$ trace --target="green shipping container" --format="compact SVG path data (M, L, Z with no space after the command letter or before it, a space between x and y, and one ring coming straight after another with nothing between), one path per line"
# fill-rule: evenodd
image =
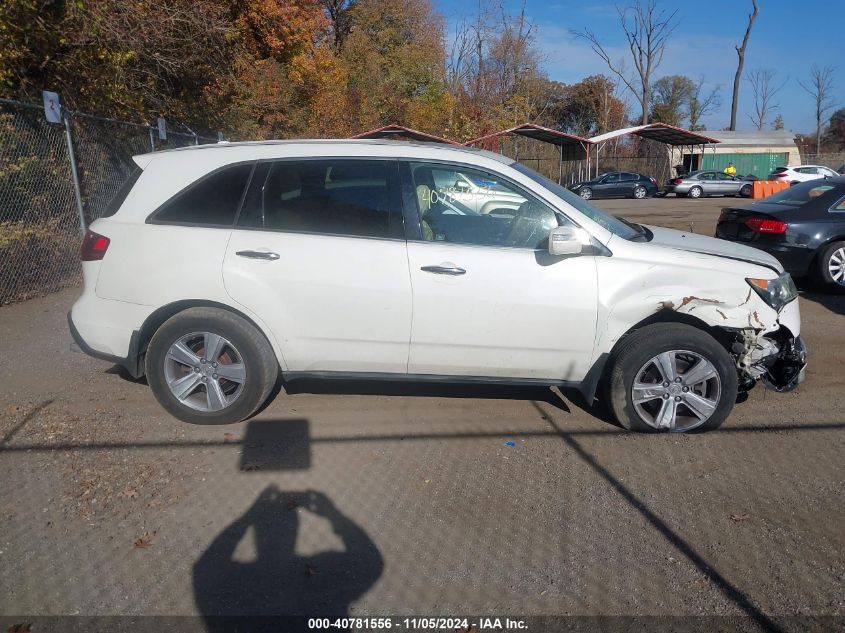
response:
M742 176L751 174L761 179L766 179L776 167L787 166L788 154L768 152L764 153L734 153L714 154L710 152L705 152L701 164L701 169L711 169L723 171L729 162L733 162L738 174Z

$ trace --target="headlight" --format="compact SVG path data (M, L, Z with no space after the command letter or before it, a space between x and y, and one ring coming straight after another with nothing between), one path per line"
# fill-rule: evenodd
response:
M579 189L582 185L581 183L577 183L570 186L571 191L572 190L576 190Z
M798 296L797 289L789 273L784 272L775 279L768 279L747 278L746 280L749 284L765 303L778 312L787 304Z

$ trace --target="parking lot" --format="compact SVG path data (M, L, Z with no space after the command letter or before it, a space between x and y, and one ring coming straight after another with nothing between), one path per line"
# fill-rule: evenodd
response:
M825 630L825 616L845 616L845 375L843 371L845 297L802 292L803 335L811 353L806 383L784 396L755 389L718 432L684 435L632 435L611 424L601 410L555 390L347 384L298 384L248 423L222 427L187 426L164 413L143 381L130 380L108 364L70 351L65 314L80 291L73 289L0 309L2 395L0 399L0 613L8 615L212 615L239 613L490 615L725 616L743 618L741 629ZM597 201L597 205L632 219L712 235L719 209L737 199L669 199Z

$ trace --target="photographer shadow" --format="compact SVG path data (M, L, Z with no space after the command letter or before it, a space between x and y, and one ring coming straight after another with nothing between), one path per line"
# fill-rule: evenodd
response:
M348 615L349 605L368 591L382 574L384 561L376 546L363 529L339 510L325 494L315 491L283 491L273 483L264 489L250 508L222 531L193 565L193 584L196 604L209 632L304 630L306 620L301 616L342 617ZM296 553L297 538L309 513L327 521L344 551L324 551L309 556ZM291 438L290 425L283 421L263 422L250 422L261 426L259 433L247 431L247 437L261 437L263 441L245 444L244 461L262 458L266 472L267 453L251 456L249 450L267 450L275 433L289 442ZM290 460L287 466L309 464L311 459L305 457ZM300 430L293 434L302 439Z

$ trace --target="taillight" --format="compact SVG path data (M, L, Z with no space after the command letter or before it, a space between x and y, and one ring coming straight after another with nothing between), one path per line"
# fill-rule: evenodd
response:
M102 260L107 250L110 243L110 239L87 229L81 244L80 255L82 261L95 261Z
M657 185L657 183L656 179L652 177L651 179L650 177L650 181L655 185Z
M678 178L671 180L671 184L675 185L679 185L682 184L683 180L681 178Z
M775 173L771 175L770 178L783 178L787 177L787 173Z
M785 233L788 225L781 221L772 219L756 218L749 218L745 223L746 226L753 231L758 233L781 234Z

